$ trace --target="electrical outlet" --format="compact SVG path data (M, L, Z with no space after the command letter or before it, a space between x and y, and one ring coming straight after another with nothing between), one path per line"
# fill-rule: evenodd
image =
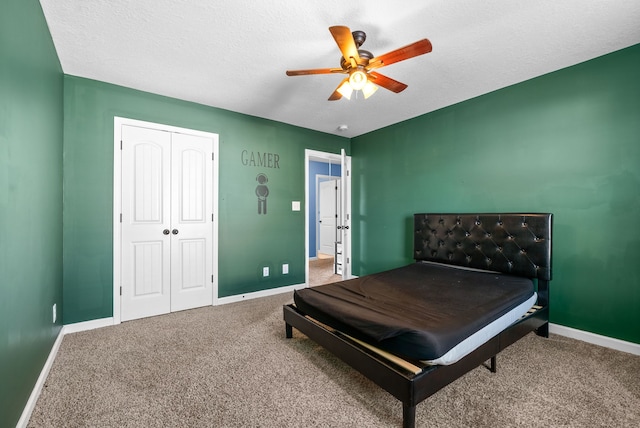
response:
M288 274L289 272L289 265L287 264L283 264L282 267L282 273L284 274Z
M263 267L263 277L265 277L269 276L269 267Z
M57 307L56 303L54 303L52 309L52 322L55 323L57 319Z

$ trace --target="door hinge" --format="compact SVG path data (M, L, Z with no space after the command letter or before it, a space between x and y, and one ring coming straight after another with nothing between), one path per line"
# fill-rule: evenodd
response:
M214 280L214 275L211 275L211 281L213 284Z
M120 213L120 223L122 223L123 217L122 213Z
M214 157L215 154L212 152L212 161L215 160Z
M120 146L120 149L123 150L123 142L121 139L120 144L121 142Z
M212 212L211 217L211 221L214 222L214 215Z
M122 296L122 285L120 288L120 296Z

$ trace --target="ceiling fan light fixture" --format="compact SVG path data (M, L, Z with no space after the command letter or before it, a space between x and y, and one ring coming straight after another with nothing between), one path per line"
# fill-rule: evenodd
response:
M369 98L372 95L378 90L378 86L372 83L371 81L368 81L362 89L363 94L365 99Z
M353 90L353 89L348 80L345 80L340 86L337 90L337 92L345 98L349 100L350 100Z
M353 90L362 90L365 86L367 84L368 80L366 73L360 69L356 69L350 73L349 82Z

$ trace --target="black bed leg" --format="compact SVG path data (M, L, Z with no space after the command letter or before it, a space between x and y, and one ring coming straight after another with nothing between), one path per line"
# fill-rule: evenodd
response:
M292 326L290 324L286 323L285 325L286 331L286 338L292 338L293 334L292 330Z
M415 415L416 407L414 406L410 406L404 403L403 404L403 428L415 428Z
M547 338L549 337L549 324L548 322L536 329L536 334L539 336Z
M497 369L497 355L495 355L491 357L488 365L486 361L481 364L486 368L490 370L492 373L496 373Z

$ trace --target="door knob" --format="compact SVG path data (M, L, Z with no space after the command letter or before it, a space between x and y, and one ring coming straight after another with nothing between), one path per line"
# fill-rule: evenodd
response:
M180 232L176 229L173 229L171 233L174 235L176 235Z
M169 235L170 232L169 229L164 229L163 232L164 235Z

